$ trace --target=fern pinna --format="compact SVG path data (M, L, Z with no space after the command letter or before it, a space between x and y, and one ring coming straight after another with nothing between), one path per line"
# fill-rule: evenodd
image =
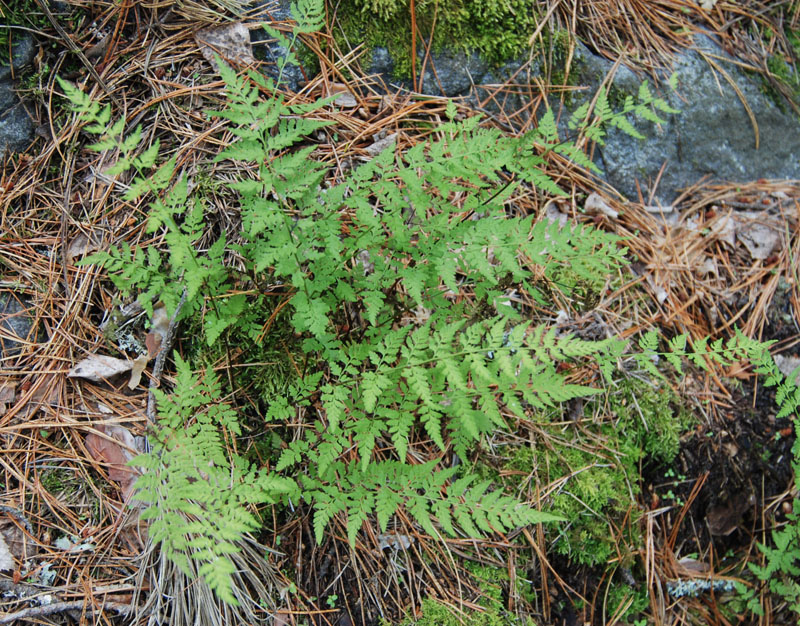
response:
M287 427L283 449L270 471L254 469L221 443L240 434L236 412L220 403L221 390L213 375L194 377L188 364L177 358L178 382L172 395L159 394L160 423L154 451L136 460L146 471L138 487L156 538L178 563L198 559L208 583L230 602L229 576L236 535L256 527L248 505L305 500L314 508L314 528L318 541L334 516L343 515L350 543L373 514L382 530L401 506L431 536L504 532L520 525L559 519L513 499L471 474L466 461L488 432L514 426L508 421L526 417L527 410L594 393L595 389L568 383L559 365L595 360L607 374L625 345L615 339L591 342L530 325L517 309L513 293L523 291L541 300L537 282L568 274L584 284L599 286L624 260L625 251L616 237L585 226L565 227L514 215L508 199L518 186L529 183L555 194L564 193L542 170L546 150L562 153L590 165L574 144L559 141L553 114L545 114L538 129L516 138L480 125L479 116L456 122L452 102L437 138L402 152L392 145L332 183L309 138L329 124L313 115L332 101L289 106L270 80L254 72L240 75L218 60L228 95L227 107L209 113L229 121L228 131L237 138L216 159L253 163L252 176L230 183L240 202L242 229L234 246L221 236L205 253L195 245L203 231L203 212L181 176L173 185L176 162L171 160L149 175L158 147L137 154L141 133L123 138L123 126L65 82L61 85L87 123L86 131L102 136L95 149L120 151L118 172L135 170L126 200L152 194L149 230L163 232L167 250L113 247L86 260L105 265L122 291L138 295L148 309L159 296L172 311L185 291L183 318L202 315L205 342L211 346L233 330L255 340L267 321L254 315L263 285L279 286L290 299L293 330L301 339L306 365L288 392L264 396L267 419L278 424L303 424L296 432ZM643 91L639 103L626 102L622 113L612 114L602 93L591 125L575 116L571 125L601 141L600 126L608 122L626 130L625 114L654 115L651 108L667 106ZM421 449L429 441L439 450L439 457L421 463ZM226 251L234 252L244 265L238 271L223 264ZM322 18L302 2L310 28Z

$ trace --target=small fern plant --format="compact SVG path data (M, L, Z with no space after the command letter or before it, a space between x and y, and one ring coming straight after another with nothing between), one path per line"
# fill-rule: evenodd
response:
M307 502L314 510L313 526L318 542L335 516L343 519L351 545L373 516L382 532L401 506L430 535L482 535L559 518L511 498L470 472L468 463L486 435L537 408L594 393L596 389L567 382L568 365L595 362L608 375L624 351L623 341L586 341L525 322L514 300L517 292L546 303L546 289L565 274L596 289L624 263L625 252L617 237L586 226L564 227L516 215L509 199L519 185L530 185L557 195L565 193L542 171L549 151L561 153L588 167L595 167L570 141L559 141L554 115L547 111L536 129L518 138L481 126L478 116L457 123L452 102L438 138L399 153L392 145L332 184L310 138L329 123L313 115L332 101L289 106L270 80L252 71L240 76L219 60L228 96L227 107L209 114L228 120L235 139L216 159L256 164L252 175L229 184L239 200L243 228L228 240L222 235L206 250L197 249L206 217L173 159L157 167L158 143L142 149L140 128L124 136L124 121L111 122L111 113L62 80L61 87L91 134L101 137L90 149L113 152L118 160L107 174L134 174L122 201L151 197L146 230L163 235L164 246L133 249L124 242L84 260L103 265L121 292L137 296L148 311L159 298L173 314L186 293L179 319L202 319L203 339L210 347L233 331L256 342L267 322L252 313L263 309L263 292L282 290L290 305L293 331L302 341L306 365L288 392L261 397L268 420L283 427L285 441L270 470L249 467L234 451L241 426L234 410L220 403L221 388L211 373L200 379L177 355L178 380L172 394L159 393L159 424L154 432L155 450L135 461L145 469L137 496L147 504L153 537L180 566L194 558L207 582L225 601L232 601L229 554L240 535L258 525L249 507L273 502ZM654 110L672 111L645 88L616 114L600 92L592 119L584 108L571 119L572 127L599 141L607 123L633 133L627 115L658 119ZM310 32L321 24L320 2L309 0L296 7L300 32ZM223 263L229 251L244 262L240 271ZM430 443L439 451L434 459L420 461Z

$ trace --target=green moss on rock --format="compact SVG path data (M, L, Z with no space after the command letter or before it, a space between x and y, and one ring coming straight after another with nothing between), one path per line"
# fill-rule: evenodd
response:
M432 0L415 0L415 21L417 29L417 51L423 51L429 42L433 51L460 50L479 53L488 62L497 64L527 51L529 38L537 24L536 4L531 0L451 0L447 2ZM377 46L386 47L395 61L394 74L399 78L408 78L411 74L412 25L410 0L353 0L339 8L336 17L339 31L334 33L345 47L364 42L369 51Z

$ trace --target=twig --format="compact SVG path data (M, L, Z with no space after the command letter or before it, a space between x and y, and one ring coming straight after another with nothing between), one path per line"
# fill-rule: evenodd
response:
M157 355L154 364L148 392L147 415L148 421L152 423L156 423L154 389L159 386L161 376L166 359L166 357L170 350L175 338L178 317L187 297L187 292L184 288L181 298L171 319Z
M128 615L132 612L133 607L128 604L117 602L105 602L100 606L96 606L87 605L84 600L76 600L78 601L61 602L44 605L36 607L32 607L11 613L0 614L0 624L8 624L31 618L74 610L79 610L91 613L108 609L112 610L119 614Z

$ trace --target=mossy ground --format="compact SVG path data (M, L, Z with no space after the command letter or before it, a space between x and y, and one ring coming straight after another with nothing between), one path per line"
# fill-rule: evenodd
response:
M452 48L477 52L490 63L498 64L528 50L530 36L537 27L536 4L528 0L460 0L444 3L428 0L417 0L415 4L416 47L418 52L425 50L428 45L434 52ZM333 33L345 48L356 42L365 44L368 51L377 46L385 46L396 61L394 71L397 78L411 77L412 21L410 0L355 0L340 6L336 15L337 32Z

